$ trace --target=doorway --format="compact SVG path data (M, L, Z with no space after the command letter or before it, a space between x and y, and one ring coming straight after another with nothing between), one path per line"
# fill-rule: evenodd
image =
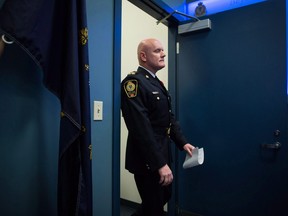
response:
M146 38L155 38L159 39L162 43L164 47L167 47L166 53L167 55L166 59L168 59L168 27L162 24L157 25L156 22L157 20L146 13L137 7L129 1L122 1L122 30L121 53L122 60L121 65L121 80L126 77L129 72L137 70L138 65L137 54L137 47L140 41ZM142 203L140 198L135 184L133 175L127 171L124 167L125 159L125 154L127 135L127 130L123 118L121 117L121 133L120 156L120 196L121 200L127 203ZM157 74L167 87L168 84L168 66L167 66Z

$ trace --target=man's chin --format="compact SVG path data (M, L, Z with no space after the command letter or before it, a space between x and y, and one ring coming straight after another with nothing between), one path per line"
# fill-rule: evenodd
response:
M165 67L165 66L164 62L163 64L160 64L159 66L159 70Z

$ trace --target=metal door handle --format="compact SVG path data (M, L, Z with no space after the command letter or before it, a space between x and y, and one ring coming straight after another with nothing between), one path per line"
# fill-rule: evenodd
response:
M281 143L280 142L276 142L272 144L262 144L263 149L264 148L271 149L280 149L281 147Z

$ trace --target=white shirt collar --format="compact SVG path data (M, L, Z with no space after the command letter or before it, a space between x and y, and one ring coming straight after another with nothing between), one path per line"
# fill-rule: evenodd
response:
M157 75L153 73L146 68L140 65L139 67L143 68L144 69L149 72L149 75L150 73L153 78L157 77L155 76Z

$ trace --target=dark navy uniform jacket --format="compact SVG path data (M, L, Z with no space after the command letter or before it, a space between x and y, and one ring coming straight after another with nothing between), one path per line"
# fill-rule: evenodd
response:
M129 74L121 83L121 106L122 112L128 131L128 135L126 153L125 168L132 173L139 174L143 174L155 171L162 167L166 164L170 165L172 159L171 152L171 148L170 144L172 139L180 150L183 150L183 147L187 142L181 131L180 127L171 110L171 102L169 94L163 84L143 68L139 67L137 71Z

